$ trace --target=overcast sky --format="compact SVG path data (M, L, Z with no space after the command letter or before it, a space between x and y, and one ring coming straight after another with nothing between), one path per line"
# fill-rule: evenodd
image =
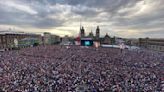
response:
M2 31L6 30L10 28L13 30L39 33L46 32L50 32L61 36L66 35L71 35L76 36L79 32L80 20L85 29L87 33L91 31L95 32L96 26L100 26L101 36L105 35L107 33L112 36L116 36L132 38L147 37L160 38L164 38L164 0L0 0L0 30Z

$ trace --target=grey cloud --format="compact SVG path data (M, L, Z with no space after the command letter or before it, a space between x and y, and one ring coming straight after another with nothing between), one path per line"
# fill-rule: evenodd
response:
M92 17L93 18L97 16L100 12L95 10L97 9L96 8L92 8L81 6L77 6L79 7L72 8L72 12L75 14L83 16L85 19L85 17L88 18Z
M75 6L80 5L90 7L99 8L97 9L102 9L109 12L114 12L122 8L127 7L131 7L135 5L136 3L140 1L141 0L66 0L67 4Z
M45 19L35 20L38 22L33 22L32 25L33 27L42 28L51 28L55 27L62 26L62 25L64 22L64 21L57 19L43 18Z
M26 26L40 28L48 28L60 26L65 22L59 19L53 19L41 17L37 17L39 16L35 17L35 16L31 17L31 15L26 14L19 12L13 13L9 13L3 12L3 14L0 14L0 16L2 19L0 20L0 24L16 25L19 26Z
M162 27L163 29L164 21L164 12L160 11L157 12L159 13L154 13L143 16L135 17L131 19L126 18L122 18L120 17L114 20L115 21L113 25L118 26L119 26L136 29L146 29L144 30L154 28L158 28Z
M139 2L144 1L142 0L14 0L20 4L29 6L32 9L38 13L33 15L32 15L25 12L14 9L12 9L6 6L0 6L0 24L5 24L21 26L26 26L38 28L46 28L61 27L65 24L70 26L72 26L68 24L71 24L80 20L80 18L86 22L91 23L96 23L102 25L102 29L106 31L104 33L108 31L108 28L112 27L117 29L121 28L126 29L135 29L139 31L146 30L148 30L148 32L143 31L143 34L152 34L156 32L159 33L163 33L162 29L164 29L163 24L164 26L164 11L163 13L164 8L162 5L164 4L163 0L159 0L153 1L155 0L149 0L155 2L159 2L159 6L149 6L154 8L155 9L151 12L143 14L144 15L136 16L131 18L127 18L125 17L138 11L134 10L128 11L121 13L118 12L121 10L127 8L133 8ZM59 7L54 7L57 5L69 6L71 10L69 11L64 10ZM54 18L50 18L47 16L52 15L57 16ZM158 28L160 28L160 32L159 30L155 31ZM105 15L100 15L105 12ZM112 33L116 29L111 29L113 30ZM74 16L78 16L79 17L74 17ZM153 31L150 29L154 29ZM60 18L63 17L65 18Z
M16 9L2 5L0 7L0 19L1 17L0 22L0 24L12 25L21 26L33 27L40 28L50 28L60 26L64 23L64 21L56 18L57 19L53 19L47 18L48 15L53 13L56 11L52 12L48 12L47 9L45 9L42 3L38 3L37 7L33 7L33 5L31 5L31 8L35 9L36 11L37 9L38 14L34 15L29 14L25 12L20 11ZM36 2L32 2L35 4L36 4ZM49 6L45 7L48 8L48 7ZM20 2L23 3L25 2Z
M148 35L151 34L164 34L164 30L162 29L155 29L157 30L153 30L145 32L143 33Z

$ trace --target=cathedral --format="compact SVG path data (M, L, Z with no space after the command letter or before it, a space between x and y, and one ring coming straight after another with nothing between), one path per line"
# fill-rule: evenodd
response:
M99 26L97 26L95 36L94 33L92 31L87 35L86 35L84 27L82 27L84 26L80 27L80 38L83 39L92 39L94 43L95 42L101 44L111 44L111 38L107 33L104 37L100 37L100 30Z
M92 31L91 31L88 36L86 36L84 27L82 27L84 26L80 27L80 37L83 38L92 38L94 40L99 40L100 36L100 30L99 26L97 26L96 33L95 37Z

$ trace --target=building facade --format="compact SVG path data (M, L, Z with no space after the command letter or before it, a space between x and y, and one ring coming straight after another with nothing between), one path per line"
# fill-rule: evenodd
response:
M86 37L85 32L85 30L83 26L81 27L80 28L80 38L92 38L94 40L99 41L100 39L100 30L99 26L97 26L95 35L93 34L92 29L90 33L89 31L89 33Z
M107 33L104 37L100 38L100 29L98 25L95 32L95 36L92 31L87 35L89 36L85 36L85 32L84 27L81 28L80 26L80 39L87 38L91 38L92 39L94 44L97 46L99 46L101 44L105 44L109 45L113 44L115 42L112 43L112 39Z
M60 42L60 36L55 35L48 32L45 32L42 39L43 40L43 44L48 45L55 44Z
M145 48L151 50L160 51L164 52L164 39L154 39L144 38L140 38L139 41L139 46L143 48Z
M105 38L101 38L100 41L101 44L106 44L111 45L112 44L111 41L111 37L107 34L103 37Z
M38 38L39 40L40 36L40 35L33 34L19 33L0 33L0 49L10 49L14 47L16 47L16 42L17 42L25 38Z
M94 35L92 31L91 31L88 36L89 37L93 39L94 37Z
M51 34L47 32L44 32L43 40L43 44L51 44Z

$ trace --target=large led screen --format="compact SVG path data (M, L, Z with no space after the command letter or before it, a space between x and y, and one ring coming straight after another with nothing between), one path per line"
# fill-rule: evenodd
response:
M84 46L93 46L93 41L91 40L81 40L81 45Z

